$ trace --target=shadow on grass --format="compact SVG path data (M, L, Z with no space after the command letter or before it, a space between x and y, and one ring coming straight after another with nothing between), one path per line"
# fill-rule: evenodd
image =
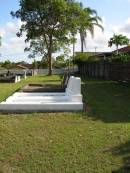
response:
M41 82L46 83L50 83L48 82L52 83L61 82L61 81L57 79L58 80L44 80Z
M113 172L111 173L130 173L130 141L128 141L128 142L112 149L112 153L113 155L122 157L123 162L123 166L121 167L117 170L113 170Z
M91 117L96 120L98 119L108 123L111 122L130 122L130 84L126 83L125 84L111 81L109 81L86 79L83 78L82 90L84 102L85 102L86 106L87 115Z

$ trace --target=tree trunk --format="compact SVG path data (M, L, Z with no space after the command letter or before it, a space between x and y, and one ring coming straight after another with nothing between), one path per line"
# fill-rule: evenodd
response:
M118 49L118 45L116 45L116 52L117 56L119 53Z
M52 35L50 35L50 43L48 51L48 61L49 65L48 63L49 67L49 71L48 74L49 76L52 75Z
M73 70L74 68L74 64L75 52L75 43L73 43L73 63L72 61L73 65Z
M73 59L75 55L75 43L73 43Z
M83 54L84 50L84 42L82 36L81 38L81 51Z
M48 53L48 63L49 69L48 74L49 76L52 75L52 54L50 50Z

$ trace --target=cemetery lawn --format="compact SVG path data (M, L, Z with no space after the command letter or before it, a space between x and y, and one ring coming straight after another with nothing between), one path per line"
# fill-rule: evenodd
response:
M129 173L130 171L130 84L125 84L109 81L87 79L83 78L82 81L82 91L85 104L85 108L84 112L60 113L38 113L18 115L19 114L10 114L0 115L0 173ZM61 77L59 76L37 76L35 77L29 77L28 79L24 80L17 84L0 84L0 100L3 100L21 87L28 83L60 83Z

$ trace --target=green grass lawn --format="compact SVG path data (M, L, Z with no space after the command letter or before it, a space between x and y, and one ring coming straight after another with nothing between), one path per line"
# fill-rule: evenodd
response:
M60 82L62 78L62 76L55 75L51 76L46 76L48 75L44 76L45 77L38 75L40 76L29 77L25 80L22 80L21 82L14 84L16 83L4 83L0 84L0 101L4 100L6 98L10 95L12 95L15 91L19 90L19 89L27 84L32 83L49 83L47 82L52 83L60 83Z
M130 173L130 85L113 82L97 80L85 79L83 77L82 88L82 92L84 97L85 107L85 111L82 113L39 113L18 115L0 115L0 173L113 173ZM58 76L49 77L47 76L38 76L36 77L31 77L17 84L0 84L0 100L2 100L9 95L22 86L28 83L34 83L59 82L62 78Z

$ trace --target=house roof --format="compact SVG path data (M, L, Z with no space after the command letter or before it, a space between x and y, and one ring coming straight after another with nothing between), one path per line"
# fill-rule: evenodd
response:
M28 69L28 68L22 65L19 64L15 67L23 69Z
M112 54L112 52L101 52L103 53L98 53L94 55L90 56L90 58L97 58L95 59L99 58L97 59L103 59L111 56Z
M126 46L117 50L120 52L123 53L130 53L130 45ZM115 52L116 52L116 50L112 51Z
M95 55L89 56L92 57L96 56L100 58L109 57L114 53L117 51L115 50L111 52L103 52L99 53L98 51ZM130 53L130 45L119 49L117 50L121 53Z
M101 59L99 60L110 58L108 57L112 56L113 53L116 53L116 50L115 50L111 52L83 52L85 53L90 57L88 58L92 58ZM118 49L118 52L123 53L129 53L130 55L130 45L129 45L127 46L126 46L122 48ZM82 53L80 52L75 52L78 53Z
M102 57L106 56L104 57L107 57L112 55L112 52L103 52L101 53L97 53L96 56Z
M26 69L31 69L32 67L32 65L30 64L19 64L18 63L17 68Z

